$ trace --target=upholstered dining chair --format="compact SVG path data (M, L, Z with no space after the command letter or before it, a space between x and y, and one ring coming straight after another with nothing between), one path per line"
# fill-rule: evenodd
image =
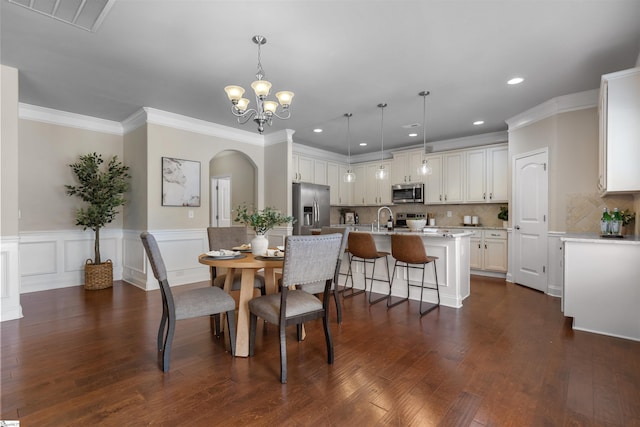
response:
M333 345L329 323L328 308L332 286L338 261L343 235L337 234L288 236L286 239L281 292L258 297L249 301L250 323L249 355L254 356L257 321L258 316L272 324L278 325L280 340L281 380L283 384L287 382L286 332L286 326L299 325L322 317L327 349L328 364L332 364L334 359ZM325 282L322 302L313 294L297 289L289 289L297 285L320 282Z
M212 287L197 288L181 292L174 297L167 279L167 274L165 265L157 243L153 235L145 231L140 236L155 277L158 280L162 296L163 310L157 337L158 361L161 369L165 372L169 371L171 345L175 330L175 324L177 320L206 316L217 316L216 325L220 323L220 313L226 313L231 351L231 355L235 354L236 323L235 318L235 302L233 298L220 288Z
M338 258L331 291L333 295L336 307L337 317L337 322L338 324L342 323L342 310L339 295L338 285L342 259L347 247L349 229L345 227L336 227L322 226L320 234L322 235L339 233L343 235L340 250L340 255ZM300 285L297 287L306 292L317 295L324 292L324 282L320 281L319 282Z
M210 250L229 249L240 246L247 241L246 227L207 227L207 231ZM226 274L218 275L215 267L210 267L211 281L212 286L223 287L226 278ZM260 289L261 295L265 295L265 281L263 275L255 275L254 287ZM237 272L234 276L231 290L235 291L240 290L241 284L241 272Z

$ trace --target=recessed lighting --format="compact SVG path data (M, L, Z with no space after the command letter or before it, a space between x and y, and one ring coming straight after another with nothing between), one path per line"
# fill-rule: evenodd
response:
M484 121L482 120L477 120L479 121L475 121L474 120L473 125L480 125L484 124Z
M419 135L416 133L411 133L407 136L411 137L415 137Z
M367 146L367 143L366 142L362 142L358 144L361 146Z
M506 82L510 85L514 85L522 83L524 80L523 78L519 77L515 77L511 79Z
M312 132L317 133L322 133L323 131L323 129L317 128L312 130L314 131Z

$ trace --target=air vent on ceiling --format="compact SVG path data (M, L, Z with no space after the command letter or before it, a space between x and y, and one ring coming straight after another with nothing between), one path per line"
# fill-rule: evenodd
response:
M420 127L420 124L418 123L411 123L413 124L409 124L401 126L403 128L408 129L413 128Z
M8 0L9 2L26 8L33 11L55 19L81 29L92 32L96 31L103 21L106 15L115 2L115 0Z

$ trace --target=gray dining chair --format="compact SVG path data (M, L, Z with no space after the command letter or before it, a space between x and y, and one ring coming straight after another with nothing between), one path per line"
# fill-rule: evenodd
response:
M240 246L247 241L246 227L207 227L207 231L210 250L229 249ZM217 274L217 269L214 267L210 267L211 282L212 286L223 288L226 278L226 274ZM261 295L265 295L266 293L264 276L255 274L254 287L260 289ZM239 291L241 287L241 272L237 272L234 276L231 291Z
M258 297L249 301L250 323L249 356L254 356L257 321L258 316L271 324L278 325L280 339L281 381L284 385L287 381L286 334L286 327L292 325L301 325L312 320L322 318L327 350L328 364L332 364L334 359L333 345L329 323L328 309L332 286L338 261L343 235L337 234L288 236L286 239L281 291L277 293ZM324 289L322 301L316 295L292 287L320 281L324 282ZM302 338L298 332L298 339Z
M190 289L173 296L167 277L166 268L157 243L153 235L144 231L140 236L155 277L158 280L162 296L163 310L157 338L158 361L161 369L165 372L169 371L170 353L177 320L206 316L216 316L216 325L220 325L220 313L226 313L231 353L235 356L235 339L236 335L235 300L223 290L216 287L209 287Z
M340 255L338 258L333 283L331 288L331 292L333 295L336 307L337 317L337 323L342 324L342 309L339 296L339 290L338 285L340 272L343 256L346 250L347 246L349 232L349 228L345 227L336 227L322 226L320 234L322 235L339 233L343 235L340 250ZM320 282L298 285L298 288L306 292L316 295L324 292L324 282L320 281Z

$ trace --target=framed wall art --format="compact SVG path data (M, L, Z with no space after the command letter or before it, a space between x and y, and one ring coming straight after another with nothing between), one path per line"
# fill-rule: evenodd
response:
M200 207L200 162L166 157L162 157L162 206L175 206L196 207Z

